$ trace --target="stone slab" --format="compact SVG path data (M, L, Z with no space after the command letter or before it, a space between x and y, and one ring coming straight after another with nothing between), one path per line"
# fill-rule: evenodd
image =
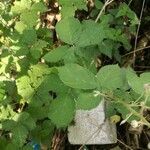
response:
M104 105L104 101L102 101L97 107L89 111L85 110L78 110L76 111L75 120L75 124L71 126L68 127L68 139L71 144L79 145L77 144L84 145L92 145L99 144L97 145L105 144L109 144L116 143L117 141L116 127L114 124L110 123L108 119L105 118Z

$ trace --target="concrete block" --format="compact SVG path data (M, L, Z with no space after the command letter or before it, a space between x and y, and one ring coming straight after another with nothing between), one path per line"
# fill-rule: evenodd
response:
M79 145L77 144L84 145L93 145L97 144L98 145L105 144L109 144L116 143L117 141L116 126L110 122L108 121L110 120L106 119L104 109L104 101L102 101L97 107L93 109L88 111L86 110L78 110L76 111L75 120L75 124L71 126L68 127L68 138L70 143L72 144Z

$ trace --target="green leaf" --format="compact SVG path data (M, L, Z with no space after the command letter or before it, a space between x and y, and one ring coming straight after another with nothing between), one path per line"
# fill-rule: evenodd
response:
M28 100L32 97L34 93L34 89L32 88L30 84L31 84L30 79L28 76L24 76L20 77L20 78L16 80L16 83L19 96L20 95L26 100Z
M42 52L43 48L47 46L48 43L47 42L42 40L38 40L37 42L33 44L30 50L30 52L33 58L38 59L41 57Z
M86 1L84 0L72 0L71 4L69 0L59 0L59 3L65 7L69 6L67 7L74 6L77 10L77 8L80 9L84 9L86 4Z
M68 51L69 47L67 46L61 46L51 51L44 56L45 61L50 62L57 62L63 59L63 58L66 54Z
M127 71L126 69L126 74L128 83L131 88L137 93L139 94L143 94L145 90L144 87L145 84L149 84L150 82L150 73L144 73L139 76L141 77L138 77L134 71L130 69L128 69Z
M30 30L25 30L22 35L21 34L20 41L19 42L24 45L27 46L31 46L36 42L37 38L36 31L32 29L28 29Z
M43 12L47 10L47 8L44 4L43 2L37 2L39 3L34 3L31 8L31 11L38 12Z
M134 11L132 11L126 3L122 3L119 7L119 10L116 16L116 17L127 16L130 20L131 18L131 25L136 25L140 22L139 21Z
M28 69L28 73L30 78L30 84L32 84L32 87L35 89L39 87L45 78L45 76L49 75L51 73L51 69L49 69L47 65L43 64L38 64L31 66L29 71Z
M20 126L15 126L17 127L13 128L12 133L12 141L14 144L19 146L20 147L21 147L25 144L28 133L27 129L23 126L22 125L18 125Z
M103 5L103 3L101 1L97 0L95 0L95 7L98 9L102 9Z
M50 108L48 116L51 120L58 128L62 127L66 127L70 124L73 119L75 112L75 104L72 98L71 98L67 96L66 97L62 97L59 99L57 99L53 101L52 102L50 106Z
M15 28L21 35L23 32L27 27L27 25L20 21L17 21L15 25Z
M106 106L106 110L105 111L106 117L110 118L112 116L116 114L116 112L115 108L116 104L112 102L108 102Z
M101 101L101 100L100 96L95 96L93 92L81 92L78 97L76 101L76 108L78 109L89 110L96 107Z
M16 114L13 118L13 120L17 121L17 122L25 127L29 130L31 130L35 128L36 126L35 122L34 121L30 115L30 114L26 112L22 112L18 114Z
M45 100L49 101L52 100L53 96L49 94L51 93L49 92L53 92L56 93L57 98L59 95L60 97L64 95L64 92L65 94L68 90L70 88L63 84L63 83L59 78L57 74L49 74L51 75L47 76L39 87L37 91L37 94L41 97L43 101Z
M81 29L82 27L82 33L81 31L80 36L76 43L77 46L82 47L93 45L100 44L98 43L102 42L103 39L106 38L106 35L104 30L102 26L101 26L97 23L96 23L92 20L85 20L87 21L83 21L82 24Z
M36 12L26 10L26 11L23 12L20 16L20 21L24 23L24 24L28 26L28 28L35 26L37 24L38 16Z
M11 7L11 11L14 13L20 13L24 11L25 10L30 9L32 1L30 0L23 0L19 1L15 1L13 6Z
M52 124L50 120L44 120L46 121L42 122L42 124L38 125L37 126L31 133L32 139L37 142L40 143L45 144L43 145L48 145L48 147L51 143L51 139L52 139L55 126Z
M6 148L7 143L8 144L6 139L2 137L0 139L0 148L3 150L7 149Z
M60 79L68 86L73 87L71 88L84 89L95 89L97 86L96 79L93 73L88 70L89 69L84 68L77 64L66 64L65 66L58 68L59 74Z
M29 107L28 110L28 114L29 112L34 120L38 119L42 119L47 117L49 110L49 103L53 100L60 97L60 98L64 96L64 94L68 92L69 88L63 84L61 80L59 78L57 74L51 74L47 76L46 76L43 81L37 89L36 92L33 97ZM41 111L38 110L40 109Z
M67 19L62 19L61 21L57 23L56 28L57 33L60 39L64 42L68 44L73 45L79 40L79 38L81 31L81 27L80 23L77 19L73 18L65 18Z
M11 119L7 120L9 119L5 120L2 122L2 129L8 131L12 130L17 124L14 120L9 120Z
M86 1L84 0L72 0L70 4L70 0L59 0L59 3L62 7L61 11L62 15L63 18L70 17L74 17L75 11L78 9L82 9L80 10L85 9L86 10L87 9L86 5Z
M2 101L5 95L5 92L4 85L1 81L0 84L0 103Z
M5 144L5 149L3 150L8 150L12 149L16 150L20 150L19 145L18 145L15 143L11 143L13 142L9 143L6 145Z
M27 145L23 146L22 150L33 150L33 146L31 145Z
M102 67L97 74L97 79L99 80L100 84L100 86L108 89L113 90L119 88L121 88L123 85L123 77L122 72L119 66L117 65L109 65Z
M75 54L76 49L77 48L73 46L69 48L66 54L67 55L64 55L63 59L65 64L69 63L73 63L77 62L77 58Z
M99 47L100 52L104 54L110 58L112 58L113 51L115 46L116 46L114 42L111 40L106 40L102 42L98 45Z

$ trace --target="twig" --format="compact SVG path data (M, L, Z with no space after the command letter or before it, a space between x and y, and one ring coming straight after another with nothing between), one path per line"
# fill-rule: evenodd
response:
M130 6L130 4L131 4L133 0L129 0L131 1L128 3L128 6Z
M97 23L101 16L103 12L108 5L114 1L115 0L107 0L100 11L96 19L95 18L95 23Z
M134 66L137 68L150 69L150 66Z
M137 29L135 40L134 46L133 57L133 67L135 63L136 52L137 46L137 41L140 27L142 18L145 5L145 0L143 0L143 2L140 15L139 22Z
M142 50L150 48L150 46L148 46L146 47L140 48L126 54L121 57L123 57L127 56L133 53L135 53Z
M121 140L118 139L116 140L127 148L131 150L133 150L133 149L121 141Z

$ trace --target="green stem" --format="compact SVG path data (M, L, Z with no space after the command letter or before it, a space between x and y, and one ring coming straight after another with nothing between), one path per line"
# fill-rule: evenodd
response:
M107 99L115 100L116 103L120 103L124 106L134 115L138 117L142 120L143 124L144 124L150 128L150 123L139 113L133 109L131 108L130 104L128 104L121 100L117 98L112 97L103 93L100 93L99 91L99 95L100 95Z

